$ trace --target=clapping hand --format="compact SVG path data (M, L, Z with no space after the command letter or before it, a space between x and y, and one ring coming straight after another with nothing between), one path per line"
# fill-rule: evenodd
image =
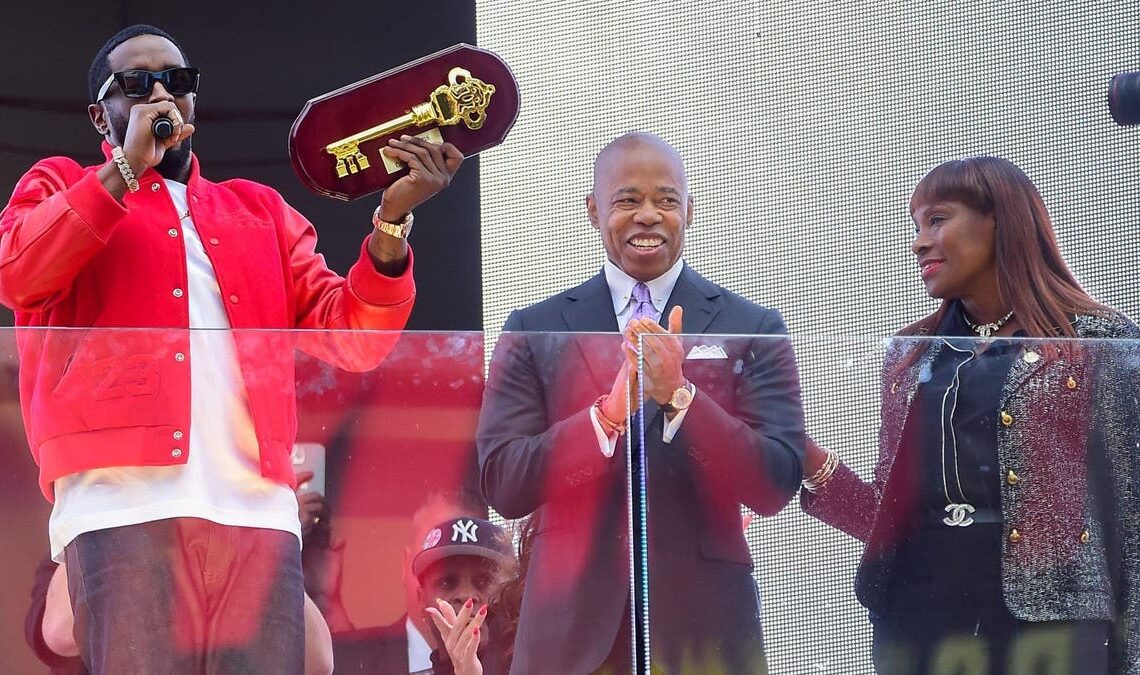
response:
M646 395L661 404L669 402L675 390L683 386L685 382L682 366L685 356L680 337L674 337L682 332L683 309L679 306L673 308L668 317L668 331L651 318L631 319L625 330L626 342L636 348L640 335L646 334L655 336L642 341L644 385Z

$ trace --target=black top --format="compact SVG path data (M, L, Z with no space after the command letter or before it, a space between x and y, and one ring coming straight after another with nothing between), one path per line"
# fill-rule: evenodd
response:
M956 337L977 338L965 319L960 303L954 302L936 333L946 337L929 368L919 373L919 383L904 428L895 471L914 485L902 503L912 505L898 516L900 540L896 552L891 585L888 589L885 618L910 622L936 621L940 625L976 626L977 621L996 610L1005 613L1001 584L1001 537L1000 470L997 453L1001 390L1021 346L1015 341L998 339L984 345L975 339L952 339ZM973 518L973 524L964 527L946 524L945 519L954 520L953 504L969 504L974 510L962 509L962 518Z

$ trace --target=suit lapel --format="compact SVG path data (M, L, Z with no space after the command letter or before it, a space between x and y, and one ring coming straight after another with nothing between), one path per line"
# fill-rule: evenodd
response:
M669 313L674 306L681 306L684 311L682 322L683 334L703 334L721 309L719 300L721 292L718 288L685 265L669 298L661 319L661 324L667 328Z
M618 328L612 297L603 273L599 273L585 283L565 293L567 301L562 309L562 316L569 331L575 333L616 333ZM622 356L615 339L613 349L601 354L597 353L598 342L586 339L575 339L576 344L591 375L601 391L608 392L613 383L614 376L620 366Z

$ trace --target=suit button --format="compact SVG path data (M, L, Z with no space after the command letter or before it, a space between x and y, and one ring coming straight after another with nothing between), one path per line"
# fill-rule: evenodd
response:
M183 437L183 432L179 430L175 430L172 435L173 440L181 440Z
M1009 470L1007 475L1006 480L1009 485L1017 485L1020 481L1019 477L1013 470Z
M1078 384L1074 377L1070 375L1068 379L1066 384L1067 388L1071 390L1076 389Z
M239 300L239 296L235 294L231 294L228 299L234 304L238 304Z
M1003 410L1000 414L1001 425L1008 427L1014 423L1014 418L1007 412Z
M173 297L177 298L181 298L184 294L183 290L179 288L175 288L172 292Z
M1016 544L1021 541L1022 537L1020 533L1019 533L1017 529L1013 529L1009 536L1009 542Z
M1037 362L1041 358L1039 354L1035 351L1029 350L1024 353L1023 358L1024 362L1029 364L1033 364Z
M185 359L185 355L181 352L179 352L174 355L174 359L178 362L183 362Z
M182 456L182 450L179 448L174 448L171 452L171 456L175 458L178 458Z
M159 189L159 185L157 182L151 184L150 187L152 191L153 192L157 192L160 188Z
M1089 530L1085 529L1081 531L1080 539L1081 543L1088 543L1090 539L1090 535Z
M208 242L212 245L217 245L221 242L220 241L217 237L211 237Z
M898 382L896 381L891 384L891 388L890 389L891 393L896 393L898 389Z
M178 230L174 228L170 228L168 231L168 235L173 238L176 238L178 235Z

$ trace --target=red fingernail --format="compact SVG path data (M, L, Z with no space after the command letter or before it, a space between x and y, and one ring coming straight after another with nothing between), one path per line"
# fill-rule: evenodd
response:
M464 607L468 609L472 608L473 604L473 599L469 598L464 605Z
M479 628L475 628L473 632L473 635L476 637L480 636L479 635Z
M486 614L488 610L488 606L487 605L483 605L479 611L478 613L481 615L486 615Z

